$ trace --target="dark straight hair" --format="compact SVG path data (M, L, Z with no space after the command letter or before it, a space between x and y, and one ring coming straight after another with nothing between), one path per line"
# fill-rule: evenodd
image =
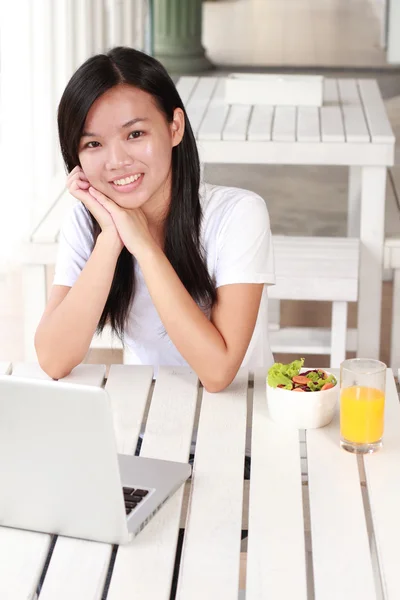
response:
M79 164L78 150L87 115L92 104L108 90L121 84L131 85L152 95L158 107L170 124L173 119L174 108L182 108L185 118L185 130L181 142L172 149L172 180L171 201L165 224L164 252L190 295L205 310L210 309L216 300L216 288L207 270L204 252L200 240L202 213L199 197L200 165L195 138L181 99L173 82L165 69L157 60L133 48L117 47L108 52L91 57L73 74L65 89L58 107L58 131L62 155L68 172ZM118 259L110 291L96 330L100 334L106 323L110 323L112 329L122 341L127 315L135 294L134 258L124 246ZM100 226L88 210L91 219L95 242L100 232Z

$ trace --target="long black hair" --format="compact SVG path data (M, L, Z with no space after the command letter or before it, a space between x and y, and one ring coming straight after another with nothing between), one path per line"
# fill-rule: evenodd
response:
M171 201L165 224L164 252L187 290L194 300L205 309L210 309L216 300L216 288L207 270L204 252L200 242L200 234L202 214L199 198L200 166L195 138L181 99L173 82L164 67L155 59L133 48L117 47L104 54L98 54L88 59L72 76L65 89L58 107L58 131L62 155L68 172L80 164L78 152L81 137L88 112L94 101L111 88L121 84L129 84L152 95L158 107L170 124L173 119L174 109L179 107L183 110L185 118L185 130L181 142L172 149L172 180ZM135 294L134 258L124 246L118 259L110 291L97 327L97 332L101 333L106 323L110 323L112 329L122 341L127 315ZM100 226L88 210L91 218L95 242L100 232Z

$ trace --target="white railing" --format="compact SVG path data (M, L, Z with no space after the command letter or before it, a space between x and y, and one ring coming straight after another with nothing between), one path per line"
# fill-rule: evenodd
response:
M90 56L117 45L125 45L148 51L150 42L150 29L149 0L33 0L10 0L2 10L0 24L1 88L1 168L10 185L6 191L3 187L4 198L13 198L13 204L9 206L0 231L0 251L7 243L9 248L26 228L38 220L52 203L53 190L64 184L65 176L58 145L56 122L56 111L63 89L75 69Z

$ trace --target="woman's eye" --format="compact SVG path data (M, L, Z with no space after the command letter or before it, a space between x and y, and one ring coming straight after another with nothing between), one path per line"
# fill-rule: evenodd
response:
M130 133L128 137L132 139L134 139L138 138L142 136L144 132L142 131L134 131Z
M99 146L100 146L99 142L95 141L90 141L92 142L88 142L86 145L87 148L95 148Z

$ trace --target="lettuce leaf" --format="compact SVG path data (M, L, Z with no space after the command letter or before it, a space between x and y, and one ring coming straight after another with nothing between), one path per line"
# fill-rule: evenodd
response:
M268 376L267 380L269 386L275 388L281 385L286 389L291 390L293 387L292 377L298 375L304 363L304 359L300 359L292 362L292 363L285 365L281 363L274 363L268 372Z

